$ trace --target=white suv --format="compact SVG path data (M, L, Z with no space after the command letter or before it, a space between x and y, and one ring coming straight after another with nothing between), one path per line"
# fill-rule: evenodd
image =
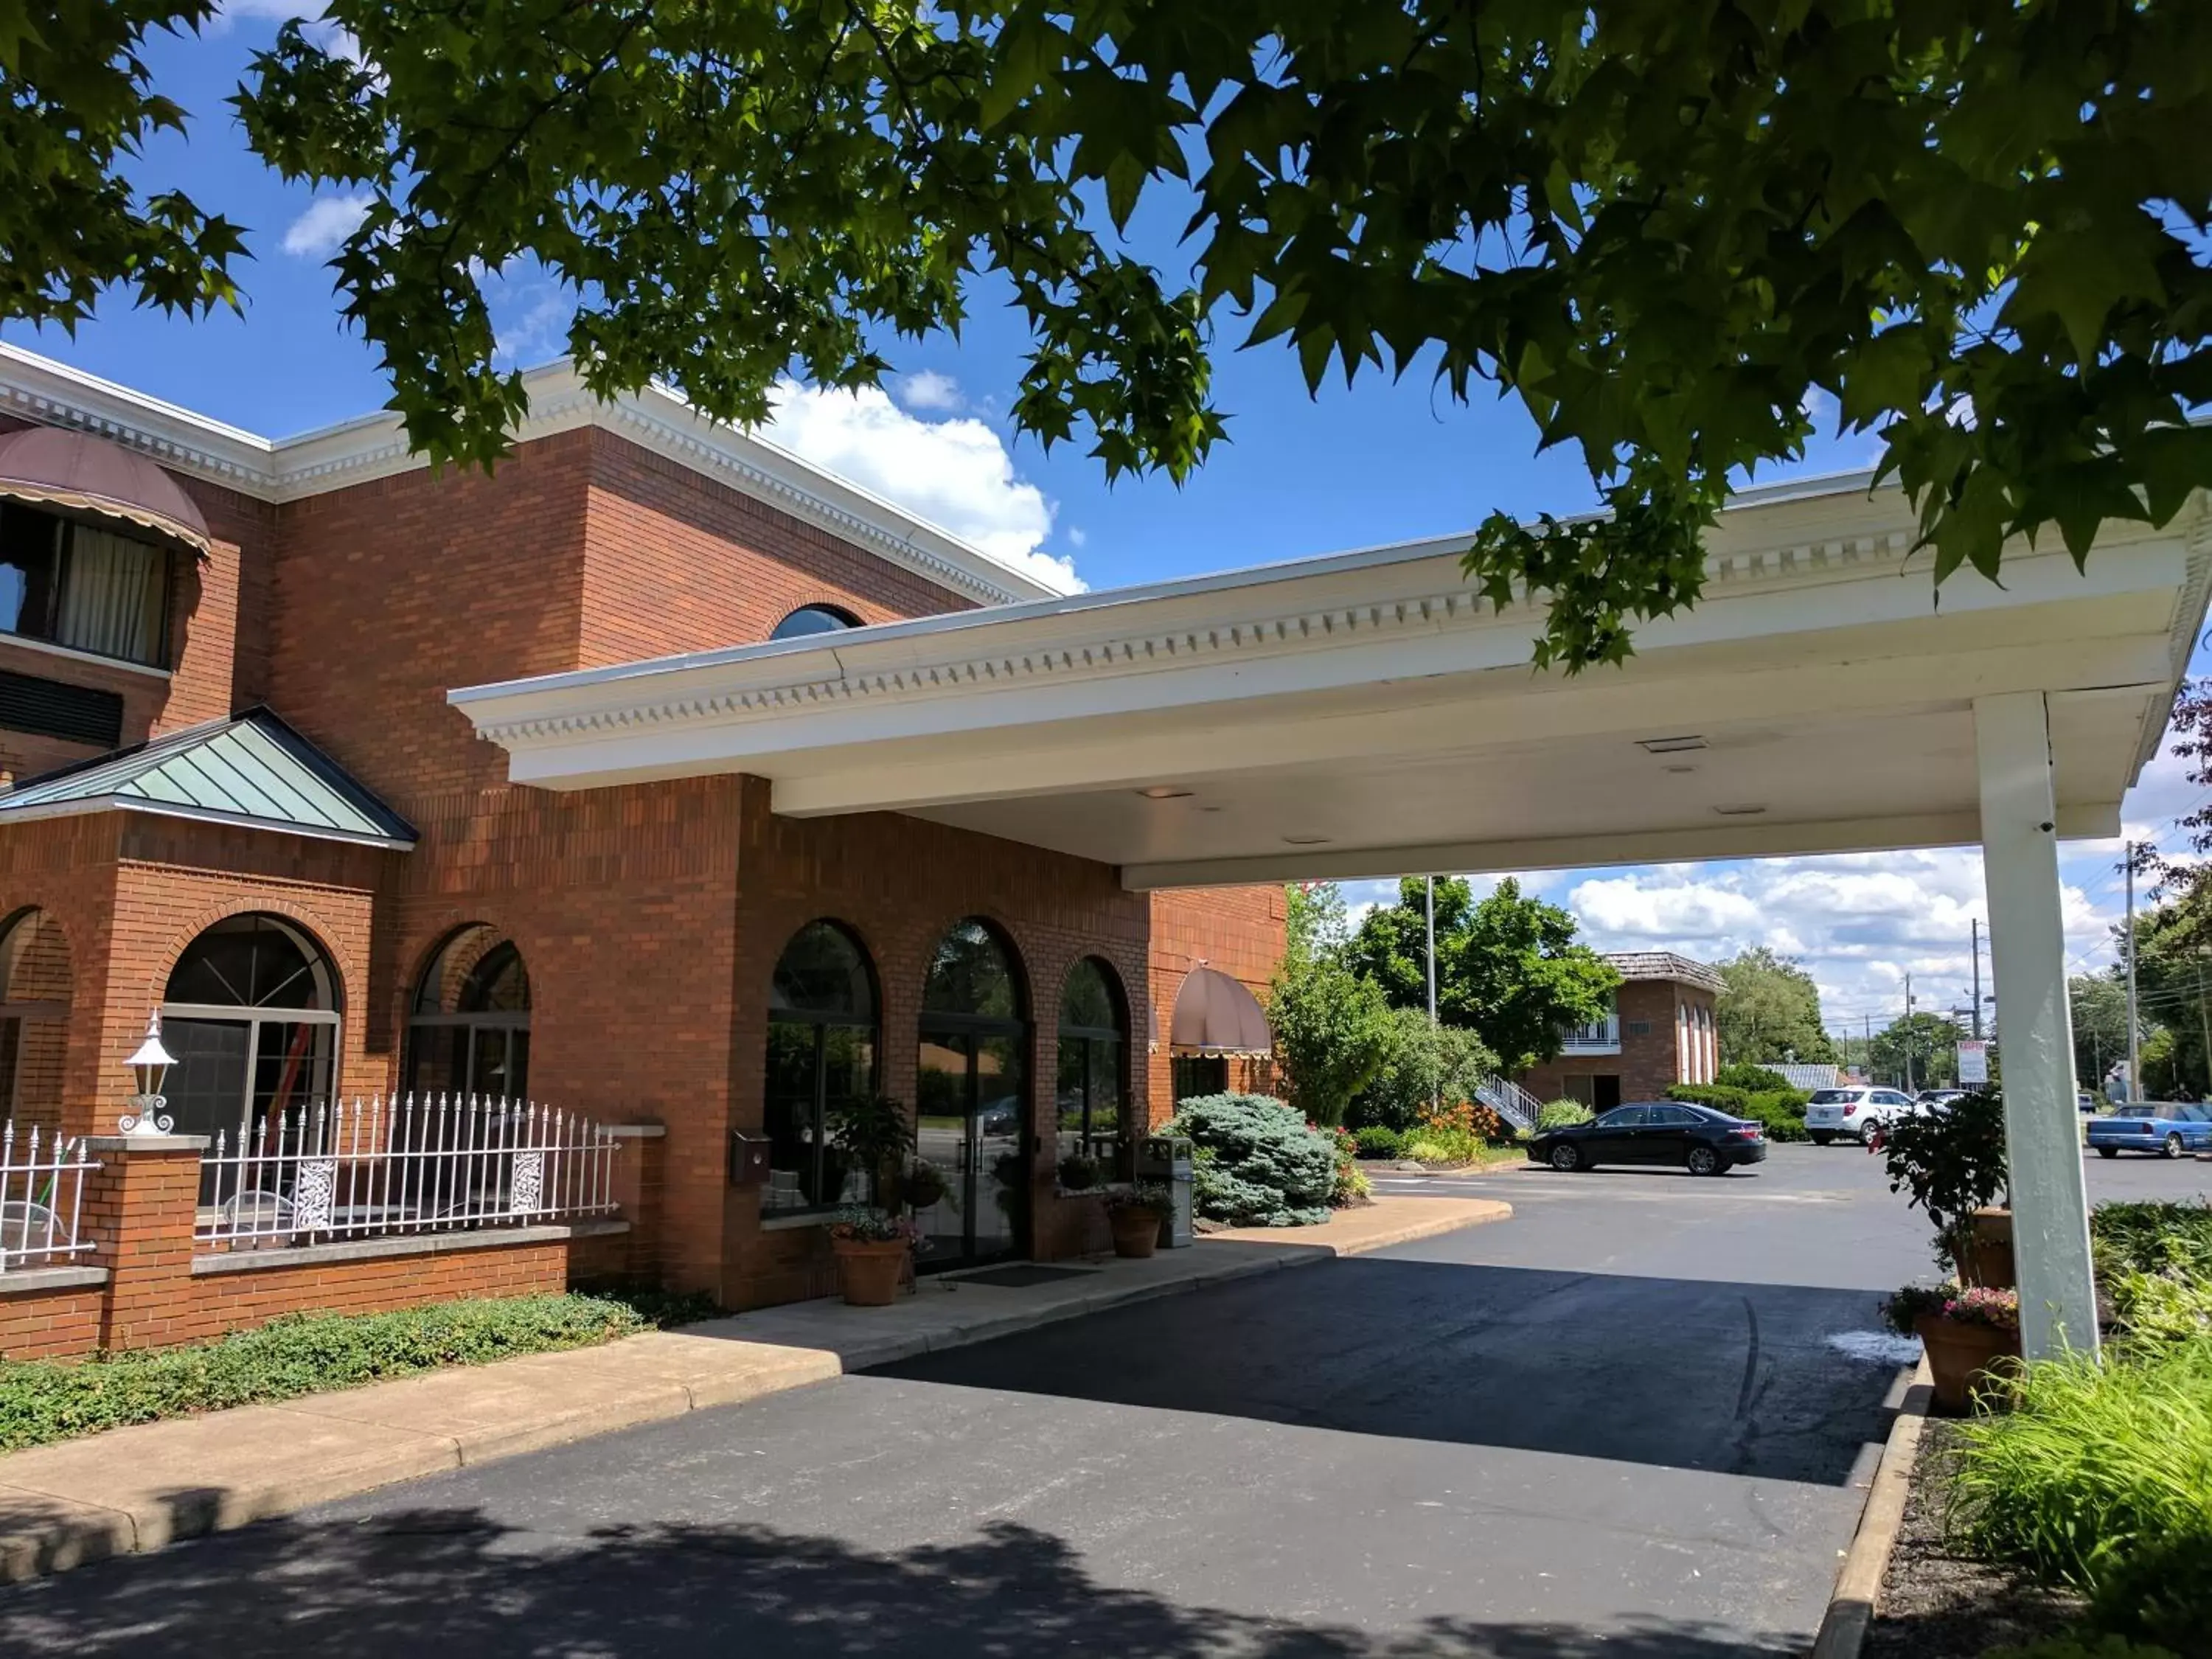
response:
M1924 1109L1900 1091L1877 1087L1859 1086L1827 1088L1814 1091L1805 1113L1805 1123L1812 1141L1825 1146L1840 1137L1856 1138L1863 1142L1870 1141L1878 1127L1895 1119L1915 1115Z

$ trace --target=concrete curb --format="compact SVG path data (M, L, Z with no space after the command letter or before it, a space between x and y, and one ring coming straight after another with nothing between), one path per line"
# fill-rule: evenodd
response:
M1872 1481L1856 1532L1846 1556L1812 1651L1812 1659L1857 1659L1875 1611L1883 1577L1902 1524L1905 1500L1932 1398L1932 1381L1924 1357L1911 1375Z
M1437 1213L1368 1228L1351 1212L1340 1240L1279 1243L1263 1229L1209 1236L1270 1249L1214 1262L1178 1278L1128 1279L1031 1307L945 1308L944 1323L928 1330L838 1332L823 1346L748 1340L744 1332L769 1324L774 1310L587 1348L543 1354L113 1431L0 1456L0 1583L12 1583L274 1517L404 1480L606 1434L695 1411L732 1406L861 1370L1165 1296L1386 1249L1511 1216L1504 1203L1420 1200Z

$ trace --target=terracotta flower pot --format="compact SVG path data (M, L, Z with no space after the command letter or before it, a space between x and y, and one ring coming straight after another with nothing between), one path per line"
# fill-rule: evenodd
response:
M911 1247L905 1239L879 1242L842 1239L831 1241L838 1263L842 1298L848 1304L860 1306L886 1306L894 1302Z
M1915 1322L1915 1332L1923 1341L1930 1370L1936 1403L1944 1410L1961 1413L1972 1403L1972 1389L2008 1372L2021 1355L2019 1330L1954 1320L1939 1314L1923 1315Z
M1148 1208L1121 1206L1110 1211L1109 1218L1115 1255L1120 1257L1136 1259L1150 1258L1155 1253L1162 1218L1158 1212Z
M1969 1219L1955 1265L1960 1284L1994 1289L2014 1289L2017 1284L2010 1210L2001 1207L1987 1207L1976 1211Z

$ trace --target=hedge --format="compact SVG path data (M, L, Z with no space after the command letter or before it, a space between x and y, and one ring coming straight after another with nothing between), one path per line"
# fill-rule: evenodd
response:
M252 1403L274 1401L457 1365L478 1364L520 1355L600 1345L649 1328L654 1320L623 1300L570 1293L466 1300L372 1315L299 1314L203 1345L97 1355L80 1362L0 1360L0 1450L12 1450L121 1426Z
M1721 1110L1735 1116L1759 1122L1773 1141L1804 1141L1808 1137L1802 1116L1810 1095L1796 1091L1753 1092L1739 1087L1717 1085L1676 1085L1666 1091L1670 1098Z

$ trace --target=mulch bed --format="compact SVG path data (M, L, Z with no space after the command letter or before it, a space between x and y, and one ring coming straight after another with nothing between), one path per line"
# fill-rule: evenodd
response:
M1948 1468L1956 1456L1957 1425L1932 1418L1926 1424L1896 1546L1885 1573L1878 1610L1863 1650L1863 1659L1976 1659L1989 1648L2021 1645L2061 1633L2081 1612L2078 1599L2024 1581L2008 1570L1952 1554L1945 1547L1943 1511Z

